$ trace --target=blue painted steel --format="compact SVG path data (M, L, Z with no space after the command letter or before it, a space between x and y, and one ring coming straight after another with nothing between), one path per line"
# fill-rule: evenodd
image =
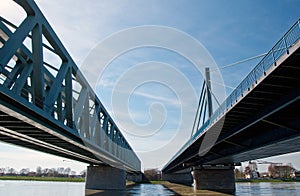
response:
M299 41L300 37L300 20L298 20L287 32L275 45L266 55L256 66L245 78L226 99L213 114L194 135L189 139L171 159L166 165L170 163L195 141L210 127L219 119L226 114L227 110L228 112L238 100L243 97L245 92L250 91L252 85L261 79L268 71L272 65L276 65L276 61L283 55L286 53L289 54L289 50L293 45Z
M15 0L25 11L27 16L19 26L16 26L0 16L0 92L11 98L12 100L17 101L38 114L61 127L75 136L80 138L91 146L110 156L105 160L114 160L109 163L99 159L105 163L110 164L116 162L116 166L123 165L128 169L134 171L140 171L141 163L137 156L88 83L42 13L33 0ZM58 59L59 63L54 64L47 62L46 58L49 54ZM30 40L31 45L24 42Z

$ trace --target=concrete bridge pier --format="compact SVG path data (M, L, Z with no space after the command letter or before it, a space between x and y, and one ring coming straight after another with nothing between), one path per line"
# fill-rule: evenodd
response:
M199 190L211 190L224 193L233 194L235 193L235 183L234 170L234 166L209 166L205 167L193 168L192 174L194 183L194 189Z
M88 189L98 190L115 191L122 191L126 190L126 171L122 169L116 168L106 165L91 165L87 167L87 171L85 188Z
M191 174L190 172L188 173L172 173L164 174L163 172L162 179L162 180L167 181L174 183L181 184L189 186L191 186L193 182L193 179Z
M127 175L126 179L129 181L135 182L137 183L141 183L145 181L144 177L142 172L138 173L127 173Z

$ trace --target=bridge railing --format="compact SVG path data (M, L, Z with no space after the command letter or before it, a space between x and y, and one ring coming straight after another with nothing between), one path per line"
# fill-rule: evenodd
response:
M261 78L267 74L269 69L273 66L276 66L276 63L279 58L286 53L289 54L289 49L300 40L300 18L285 34L274 46L266 55L234 90L206 122L200 128L181 148L172 158L168 163L172 162L175 158L179 155L191 144L210 127L228 111L232 108L235 103L244 96L245 92L250 91L253 85L258 82Z
M116 165L124 165L132 170L140 171L141 163L137 156L123 135L90 86L42 13L33 0L15 0L15 2L23 8L27 15L18 27L0 16L0 91L15 100L16 100L45 118L53 122L74 136L79 138L96 153L100 152L99 161L104 157L118 163Z

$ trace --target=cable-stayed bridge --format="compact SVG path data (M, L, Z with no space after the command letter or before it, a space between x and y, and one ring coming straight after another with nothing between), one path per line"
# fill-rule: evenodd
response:
M234 181L233 170L234 166L240 164L240 162L300 151L300 68L299 64L300 60L300 24L299 19L275 45L258 64L227 98L211 116L204 123L199 125L200 115L196 119L196 130L194 134L163 168L165 179L179 182L192 183L192 178L189 171L192 170L195 186L200 189L223 189L227 192L234 192ZM207 103L209 104L208 99L202 99ZM206 93L211 91L206 90Z

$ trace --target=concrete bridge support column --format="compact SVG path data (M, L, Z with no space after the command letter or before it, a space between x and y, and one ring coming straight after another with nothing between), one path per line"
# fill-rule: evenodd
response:
M186 185L191 186L193 182L193 179L191 173L176 173L164 174L163 172L162 176L162 180L167 181L174 183Z
M127 175L126 179L129 181L136 182L136 183L140 183L144 182L143 179L143 173L127 173Z
M103 190L126 190L126 171L124 170L105 165L93 166L91 165L87 167L86 185L85 183L86 189Z
M234 170L234 166L208 166L210 167L195 168L192 172L192 174L194 182L194 188L197 190L211 190L224 193L234 194L235 192L235 183Z

